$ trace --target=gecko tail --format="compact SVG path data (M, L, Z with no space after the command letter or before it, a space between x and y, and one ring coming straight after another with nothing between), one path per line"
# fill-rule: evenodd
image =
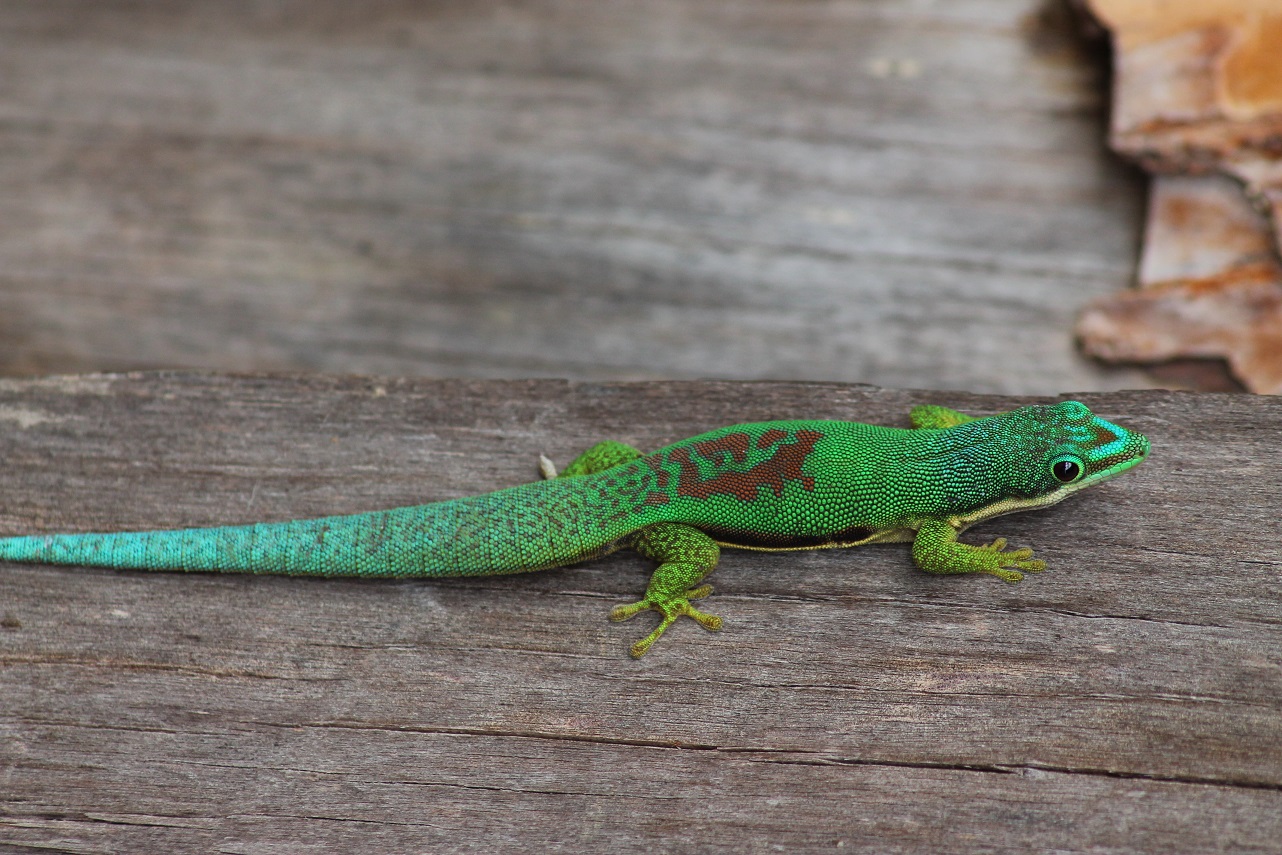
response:
M318 552L316 544L307 549L298 538L305 533L301 522L264 524L235 527L73 534L56 534L0 538L0 561L160 571L206 571L251 573L316 574L319 569L308 559ZM331 575L336 565L330 564L326 575Z
M559 567L614 550L627 530L614 531L575 519L585 505L586 479L570 479L524 485L475 497L359 514L237 526L109 533L57 534L0 538L0 561L143 570L388 578L495 575Z
M430 527L432 504L364 514L238 526L107 533L57 534L0 538L0 560L6 561L120 569L294 575L391 577L433 575L428 565L432 563Z

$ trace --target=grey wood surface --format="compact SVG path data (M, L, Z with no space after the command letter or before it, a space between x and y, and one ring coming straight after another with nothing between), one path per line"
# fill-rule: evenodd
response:
M394 375L608 378L783 378L1033 394L1142 385L1139 374L1091 365L1073 349L1072 320L1085 303L1128 286L1137 261L1142 181L1104 149L1107 57L1085 51L1060 0L824 0L524 0L453 2L262 0L6 0L0 19L0 372L7 375L182 367L234 370L312 370Z
M974 543L1000 535L1036 549L1050 569L1013 587L991 578L935 578L914 570L904 545L792 554L725 552L708 607L727 621L716 635L684 621L638 662L625 649L650 623L609 624L606 611L641 591L650 567L631 553L557 571L477 580L354 581L104 571L13 565L0 566L0 851L293 853L561 851L768 852L1282 852L1282 559L1277 522L1282 399L1138 391L1078 396L1101 414L1150 435L1154 453L1137 471L1051 509L993 520L966 535ZM810 416L903 424L910 405L934 401L985 414L1027 400L820 384L495 382L175 374L5 380L0 387L0 533L205 525L352 512L482 492L535 478L539 452L562 462L604 436L649 448L734 421Z

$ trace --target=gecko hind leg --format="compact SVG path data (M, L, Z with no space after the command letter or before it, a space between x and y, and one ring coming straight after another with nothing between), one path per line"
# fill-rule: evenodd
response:
M656 523L641 530L635 537L633 547L643 555L660 562L652 576L643 599L635 603L617 606L610 613L611 621L624 621L646 610L658 611L662 617L659 625L647 636L631 646L630 653L635 659L643 656L649 649L680 616L688 616L707 629L714 631L722 627L722 619L694 608L689 602L709 596L713 586L697 584L715 568L719 555L719 547L708 535L690 526L674 523Z
M578 456L562 471L558 473L554 463L544 455L540 455L539 462L540 473L544 479L551 479L593 474L634 460L643 456L643 452L631 446L612 440L606 440L593 445Z
M937 405L920 405L910 410L910 421L914 429L944 429L977 420L977 417L973 417L955 410Z

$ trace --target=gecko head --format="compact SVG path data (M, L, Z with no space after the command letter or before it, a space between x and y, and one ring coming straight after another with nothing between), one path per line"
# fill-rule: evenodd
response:
M1043 504L1050 504L1087 487L1115 476L1142 462L1148 455L1150 444L1145 436L1098 417L1079 401L1066 401L1058 404L1026 407L1004 415L1011 419L1012 435L1018 437L1019 453L1012 456L1006 473L1008 486L1013 495Z

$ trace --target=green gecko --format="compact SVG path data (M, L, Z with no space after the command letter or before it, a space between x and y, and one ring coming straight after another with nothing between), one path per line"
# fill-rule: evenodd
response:
M1028 548L1007 549L1004 537L982 547L960 543L957 535L971 525L1002 514L1046 507L1139 464L1149 452L1148 438L1092 415L1080 402L1070 401L977 418L935 405L911 410L912 430L852 422L792 420L733 425L696 436L647 454L616 441L599 442L558 474L546 457L539 464L545 479L474 497L361 514L227 527L93 534L59 534L0 538L0 560L151 570L368 577L437 577L505 574L562 567L630 547L658 563L642 600L613 608L610 620L623 621L649 609L662 615L657 628L630 648L638 658L682 615L714 631L723 621L690 605L712 592L702 581L717 565L721 547L771 551L807 550L911 540L913 560L921 570L936 574L986 573L1012 583L1046 567Z

